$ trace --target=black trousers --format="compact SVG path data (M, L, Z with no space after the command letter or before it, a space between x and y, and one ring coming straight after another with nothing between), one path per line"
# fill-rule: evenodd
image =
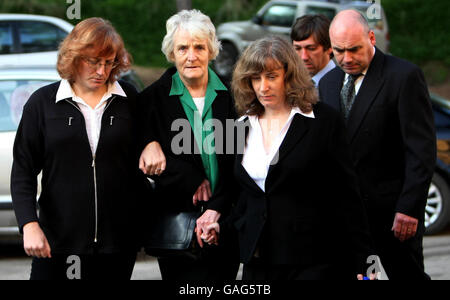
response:
M130 280L136 259L136 253L104 254L96 254L89 255L74 255L56 254L49 258L33 258L31 270L30 280L71 280L75 279L86 280Z
M199 280L217 281L234 280L236 279L239 268L239 258L237 248L227 247L224 248L215 246L212 246L207 249L202 251L202 255L196 259L188 257L172 257L158 258L158 262L161 274L163 280L176 280L180 281Z
M266 281L281 280L336 280L336 276L340 276L339 272L329 264L323 263L325 264L305 265L272 265L259 258L253 258L250 262L244 265L242 279L251 281L260 280ZM356 279L356 275L353 277L337 278L338 279Z

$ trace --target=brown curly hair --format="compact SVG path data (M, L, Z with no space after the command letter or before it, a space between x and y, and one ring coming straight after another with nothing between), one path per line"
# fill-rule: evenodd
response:
M293 107L298 107L305 113L311 112L314 104L318 101L316 89L309 74L290 43L283 38L274 36L270 36L253 42L243 53L237 63L232 78L232 89L237 113L240 117L245 114L261 116L264 112L264 108L257 99L256 95L251 83L252 76L258 75L265 71L270 71L274 66L273 62L284 68L285 72L286 101Z
M57 66L57 70L61 77L73 83L77 72L77 68L82 57L89 53L93 53L95 57L104 57L116 53L115 61L119 64L112 70L106 83L110 84L117 80L121 72L127 71L130 67L132 62L132 58L125 48L124 43L121 37L114 28L110 22L101 18L89 18L77 24L65 39L61 42L58 55Z

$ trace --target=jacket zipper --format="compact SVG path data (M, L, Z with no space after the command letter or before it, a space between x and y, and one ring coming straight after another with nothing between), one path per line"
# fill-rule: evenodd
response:
M95 228L94 243L97 243L98 231L98 203L97 186L96 173L95 154L93 154L93 159L92 164L94 180L94 187L95 195L94 193L95 209Z
M98 243L98 197L96 169L96 161L95 163L96 157L96 153L92 153L92 163L91 167L93 168L94 188L94 193L95 213L95 224L94 243ZM106 106L103 113L104 114L111 103L115 98L115 96L113 96ZM78 106L77 106L70 101L66 99L66 101L76 108L81 113L83 117L84 116Z

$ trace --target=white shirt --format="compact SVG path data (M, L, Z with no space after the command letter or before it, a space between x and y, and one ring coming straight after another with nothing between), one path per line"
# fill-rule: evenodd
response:
M336 66L333 60L330 59L330 60L326 66L312 77L313 82L314 81L316 88L318 87L319 83L319 82L324 75L336 67Z
M101 126L101 122L104 111L107 101L113 94L126 97L125 93L117 81L112 84L108 86L107 92L105 93L100 101L95 108L91 108L82 98L76 96L70 84L67 80L62 79L56 95L56 103L65 99L70 98L74 101L79 104L78 106L84 118L86 126L86 129L92 153L95 154L97 148L100 135ZM68 122L72 122L69 119Z
M240 120L244 119L247 117L249 118L250 126L242 161L242 165L250 176L261 189L263 191L265 191L265 183L269 168L272 163L276 164L278 160L276 156L281 145L291 124L295 114L300 114L310 118L315 118L313 112L306 114L302 112L298 107L292 108L292 109L288 119L273 143L269 154L266 153L264 146L263 135L258 116L244 116Z
M203 111L205 103L205 97L201 97L199 98L193 98L193 100L196 106L198 111L200 114L201 117L203 115Z

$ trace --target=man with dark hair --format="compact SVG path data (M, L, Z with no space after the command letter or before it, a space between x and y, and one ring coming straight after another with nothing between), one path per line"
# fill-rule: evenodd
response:
M322 15L306 15L297 19L291 30L291 37L293 44L295 50L307 68L316 86L317 87L321 78L329 71L333 69L335 65L331 58L333 57L329 34L330 19Z

